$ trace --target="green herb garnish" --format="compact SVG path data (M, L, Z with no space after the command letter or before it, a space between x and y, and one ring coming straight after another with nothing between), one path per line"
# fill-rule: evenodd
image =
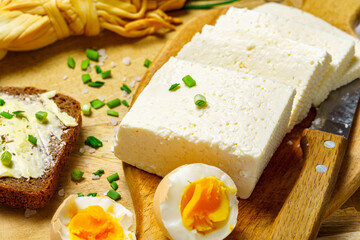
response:
M0 116L4 117L5 118L10 119L14 116L13 115L7 112L3 111L4 112L0 112Z
M127 101L125 100L123 100L122 103L124 106L129 107L129 105Z
M91 115L91 106L87 104L84 104L81 109L83 113L83 114L88 116Z
M108 191L107 196L116 201L117 200L121 198L121 195L117 192L114 190L112 189Z
M93 87L99 88L100 87L104 85L104 82L98 81L94 82L90 82L89 81L88 86Z
M196 81L189 75L186 76L182 78L182 79L186 86L187 85L188 87L192 87L196 85Z
M82 193L77 193L78 197L84 197L84 194Z
M120 114L116 111L111 110L107 110L107 115L114 116L114 117L118 117L119 115Z
M98 51L91 49L86 49L86 53L87 57L91 60L98 61L99 57L99 55Z
M111 70L106 70L108 71L101 72L100 75L102 78L103 79L110 78L111 76Z
M37 140L34 136L30 135L28 135L28 141L34 145L35 146L37 146Z
M218 3L200 4L195 5L191 4L185 4L183 8L184 9L207 9L211 8L215 6L226 4L232 3L238 0L226 0L228 1L216 2Z
M84 60L81 62L81 69L85 71L86 71L89 66L90 60L88 59Z
M99 65L97 65L96 64L95 69L97 73L101 73L102 71Z
M107 180L110 182L108 183L112 183L114 181L119 180L119 176L118 173L115 173L107 177Z
M120 89L126 91L127 93L131 93L131 89L125 84L124 83Z
M2 153L1 158L1 162L4 166L9 167L12 165L12 154L8 151L6 151Z
M199 94L196 94L198 95L195 95L194 100L194 102L197 106L202 107L206 105L207 103L206 99L203 95Z
M82 179L84 172L78 169L76 169L72 171L71 174L71 180L76 181L80 181Z
M179 83L175 83L174 85L173 83L169 89L169 91L174 91L178 89L180 84Z
M105 104L104 102L98 99L94 99L96 100L92 100L90 103L93 108L98 109L104 106Z
M81 75L83 83L85 84L89 82L91 82L92 79L91 78L89 74L82 74L82 77Z
M71 68L74 69L75 67L75 61L73 57L69 56L67 61L67 65Z
M94 148L98 148L103 146L102 142L100 140L93 136L89 136L85 141L85 144L90 146Z
M35 115L36 118L41 121L45 121L48 115L48 113L43 111L38 111Z
M115 190L119 189L118 188L118 184L114 181L110 183L111 187Z
M146 58L144 62L144 66L147 68L151 65L152 61Z
M104 174L106 172L103 170L98 170L92 174L95 175L99 175L100 176Z
M97 193L90 193L86 196L96 197L97 195Z
M17 118L21 118L24 117L23 113L25 112L21 110L16 111L12 112Z
M5 103L6 102L2 99L0 99L0 106L3 106Z
M117 99L114 99L108 102L107 105L108 107L112 109L113 108L117 107L117 106L121 105L121 100L119 98L115 98Z

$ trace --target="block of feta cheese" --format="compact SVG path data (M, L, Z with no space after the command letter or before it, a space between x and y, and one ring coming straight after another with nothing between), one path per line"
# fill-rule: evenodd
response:
M334 83L332 90L333 90L352 81L360 76L360 40L357 38L333 26L327 22L311 14L298 9L280 4L272 3L268 3L255 8L256 11L266 12L282 17L287 18L318 29L335 35L341 37L354 41L355 45L355 53L354 57L351 62L349 67L346 71L344 75L337 79Z
M273 45L285 49L290 50L294 52L317 60L322 66L323 71L327 72L329 69L331 61L331 56L326 50L296 41L287 38L283 38L271 35L266 35L263 33L258 33L254 31L245 31L241 29L231 29L216 28L211 25L205 25L201 31L201 35L209 37L214 37L231 38L241 40L249 40L261 42L265 43L269 45Z
M302 121L307 116L312 104L312 96L316 94L316 88L324 75L325 71L317 60L297 53L293 51L281 48L261 42L249 40L240 40L201 33L203 34L196 34L190 42L184 46L178 54L176 58L192 61L196 61L205 64L227 68L231 70L239 71L276 81L292 86L296 89L296 95L294 99L288 130L290 132L294 126Z
M116 139L115 148L115 155L121 160L146 171L160 176L164 176L174 169L184 164L197 163L204 163L218 167L231 176L238 188L238 196L242 198L249 198L264 169L285 135L289 119L295 91L293 87L277 82L231 70L178 59L172 57L153 77L121 122ZM207 99L207 106L200 108L195 105L193 97L199 93ZM196 81L196 86L189 88L183 83L182 78L189 75ZM173 91L169 91L170 85L180 82L180 87Z
M342 38L334 35L289 19L284 18L268 13L252 11L245 9L231 7L227 12L227 13L219 18L215 26L216 28L225 29L235 29L239 28L245 31L254 31L259 33L263 33L267 35L273 35L294 40L320 48L326 49L326 51L332 56L331 68L327 75L323 80L320 89L317 90L318 94L314 95L313 104L316 106L320 104L328 95L332 88L334 81L344 74L354 56L354 42L348 39Z

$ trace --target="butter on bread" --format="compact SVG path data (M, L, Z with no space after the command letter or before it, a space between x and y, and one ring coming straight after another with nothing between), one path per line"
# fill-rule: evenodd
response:
M65 127L66 131L60 132L61 144L54 144L50 145L47 155L51 155L52 164L48 166L40 177L0 177L0 204L16 208L37 209L43 207L48 204L55 192L62 172L75 143L79 135L82 121L80 104L72 98L61 94L57 94L51 98L61 112L65 112L75 120L78 126L70 127ZM38 89L31 87L20 88L14 87L0 87L0 93L12 96L20 101L31 101L30 96L39 96L47 91ZM25 109L16 109L19 110L27 110Z

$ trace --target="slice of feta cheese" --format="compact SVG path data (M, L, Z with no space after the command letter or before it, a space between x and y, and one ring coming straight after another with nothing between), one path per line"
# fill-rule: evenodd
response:
M281 4L272 3L268 3L263 5L256 8L255 11L266 12L282 17L287 18L318 29L335 35L341 37L354 41L355 45L355 53L354 57L351 62L349 67L346 71L344 75L337 79L334 83L332 90L347 84L360 76L360 40L357 38L339 29L325 21L311 14L293 7L286 6Z
M238 188L238 196L242 198L248 198L253 190L264 169L285 135L295 91L291 86L239 72L188 61L171 58L153 77L122 121L116 138L115 149L115 155L123 161L149 172L160 176L164 176L174 169L184 164L195 163L204 163L218 167L231 176ZM207 99L207 105L201 109L194 104L195 94L202 94ZM182 82L182 78L189 75L196 81L196 86L189 88ZM180 87L173 91L169 91L169 87L175 83L180 83Z
M293 104L288 130L290 132L294 126L302 121L307 115L311 107L312 102L312 98L316 93L316 88L323 77L325 73L325 69L323 69L321 64L315 59L298 54L296 52L260 42L248 40L240 40L223 37L219 37L215 34L205 34L196 34L190 42L184 46L177 56L178 58L191 61L196 61L205 64L227 68L233 70L255 75L292 86L296 89L296 95Z
M320 104L328 95L332 88L333 82L344 74L350 63L354 55L354 42L344 38L338 37L334 35L300 23L268 13L252 11L245 9L231 7L227 12L227 13L219 18L215 26L216 28L225 29L237 29L239 28L245 31L254 31L258 33L263 33L267 35L273 35L290 39L324 49L332 56L330 71L326 75L317 91L319 93L314 96L313 103L316 106Z

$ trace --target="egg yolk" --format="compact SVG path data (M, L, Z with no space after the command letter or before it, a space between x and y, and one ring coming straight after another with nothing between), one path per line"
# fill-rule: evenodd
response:
M114 239L125 240L124 232L121 226L114 217L104 211L102 207L96 205L83 209L79 209L76 214L72 217L68 227L70 234L70 239L75 240L110 240Z
M230 209L229 204L229 200L226 192L228 188L224 183L214 177L205 177L189 184L185 189L182 196L180 209L182 218L183 225L191 231L195 229L199 234L206 234L222 227L226 224L229 214Z

